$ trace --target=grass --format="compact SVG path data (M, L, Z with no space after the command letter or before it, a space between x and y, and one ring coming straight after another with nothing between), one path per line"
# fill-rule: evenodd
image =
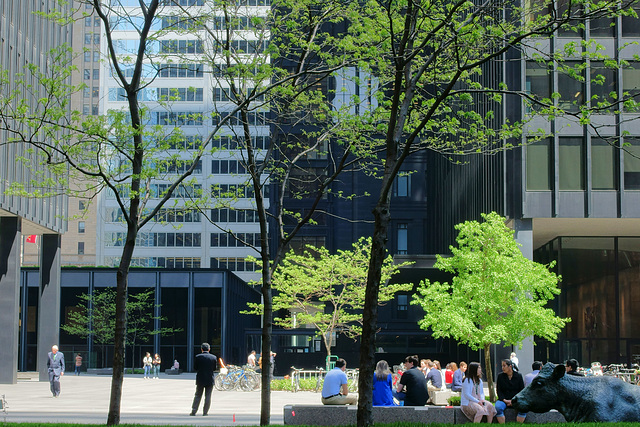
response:
M617 423L550 423L544 424L544 427L605 427L609 426L622 427L639 427L640 423L622 422ZM50 427L54 426L71 427L97 426L100 425L104 426L104 424L75 424L53 423L2 423L2 427ZM401 422L390 424L375 424L375 427L424 427L424 424ZM140 424L120 424L120 426L129 427L157 427L157 425L155 426ZM451 427L451 424L438 424L434 423L429 425L429 427ZM520 424L514 423L506 423L517 427ZM233 427L244 427L239 425L234 424Z

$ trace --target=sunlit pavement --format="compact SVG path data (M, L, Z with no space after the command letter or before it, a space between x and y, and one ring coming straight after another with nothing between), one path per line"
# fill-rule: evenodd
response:
M207 417L202 416L202 403L196 416L189 416L195 388L195 374L186 373L177 376L161 374L160 379L144 379L140 376L125 376L121 406L121 423L131 424L136 423L163 425L222 425L226 426L258 425L260 420L260 391L251 392L233 391L222 392L214 389L211 408ZM61 397L53 398L49 390L49 383L35 380L19 381L14 385L0 384L0 395L6 395L8 409L7 422L38 422L106 424L109 403L111 376L91 375L74 376L71 372L61 378ZM271 424L283 424L283 405L288 404L320 404L320 394L312 392L290 392L274 391L271 395ZM0 422L4 421L4 414L0 411Z

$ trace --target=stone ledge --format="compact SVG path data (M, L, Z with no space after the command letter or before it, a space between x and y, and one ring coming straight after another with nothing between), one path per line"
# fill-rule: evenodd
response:
M113 373L113 368L88 368L86 371L87 374L98 375L112 375Z
M179 375L183 372L182 369L165 369L165 374L170 375Z
M400 406L396 407L373 407L373 418L375 423L394 423L398 422L421 423L465 424L470 422L458 407L428 406L415 407L409 406ZM325 405L320 404L316 405L284 405L284 425L317 425L322 426L345 425L355 425L357 416L357 405ZM528 413L525 423L532 424L538 424L554 422L565 422L564 416L553 410L544 414ZM508 408L505 412L506 422L515 422L516 411Z

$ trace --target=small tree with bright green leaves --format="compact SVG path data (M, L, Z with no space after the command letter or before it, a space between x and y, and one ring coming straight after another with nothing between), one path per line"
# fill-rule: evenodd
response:
M354 339L360 336L365 293L366 281L371 244L371 238L361 238L353 244L351 250L338 250L336 254L332 254L324 247L318 248L308 244L303 254L296 254L292 249L273 272L273 288L276 292L273 297L273 305L274 311L285 309L292 315L274 318L274 323L285 328L294 328L309 324L317 330L317 335L322 338L328 355L331 355L331 337L334 332ZM380 306L394 298L395 293L412 291L413 284L388 284L381 287L379 299ZM412 263L395 264L392 257L388 256L384 262L382 272L383 283L387 283L403 267ZM248 314L262 314L262 304L249 304Z
M483 349L491 401L495 401L495 394L489 349L492 344L521 345L525 338L534 335L554 342L561 329L572 319L557 317L553 310L544 306L561 292L558 286L559 276L549 270L554 264L545 265L537 263L524 257L513 237L513 231L505 225L505 219L496 213L482 214L484 222L469 221L456 225L458 232L457 247L451 246L452 256L446 258L438 255L435 268L454 274L451 284L425 281L420 284L412 302L425 310L425 317L418 322L423 330L431 330L435 338L449 337L474 349Z

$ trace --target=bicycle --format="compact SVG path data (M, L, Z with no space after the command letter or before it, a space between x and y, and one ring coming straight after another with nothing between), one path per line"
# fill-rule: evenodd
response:
M292 371L291 376L291 392L296 393L296 392L301 390L300 385L300 373L303 369L298 369L293 366L291 366Z
M231 365L227 365L227 374L220 374L215 378L214 383L217 390L224 391L234 390L234 389L239 388L244 391L252 391L259 387L260 383L260 378L258 374L250 370L245 370L244 368Z
M350 392L357 393L358 391L359 370L357 369L347 369L346 371L348 388Z

